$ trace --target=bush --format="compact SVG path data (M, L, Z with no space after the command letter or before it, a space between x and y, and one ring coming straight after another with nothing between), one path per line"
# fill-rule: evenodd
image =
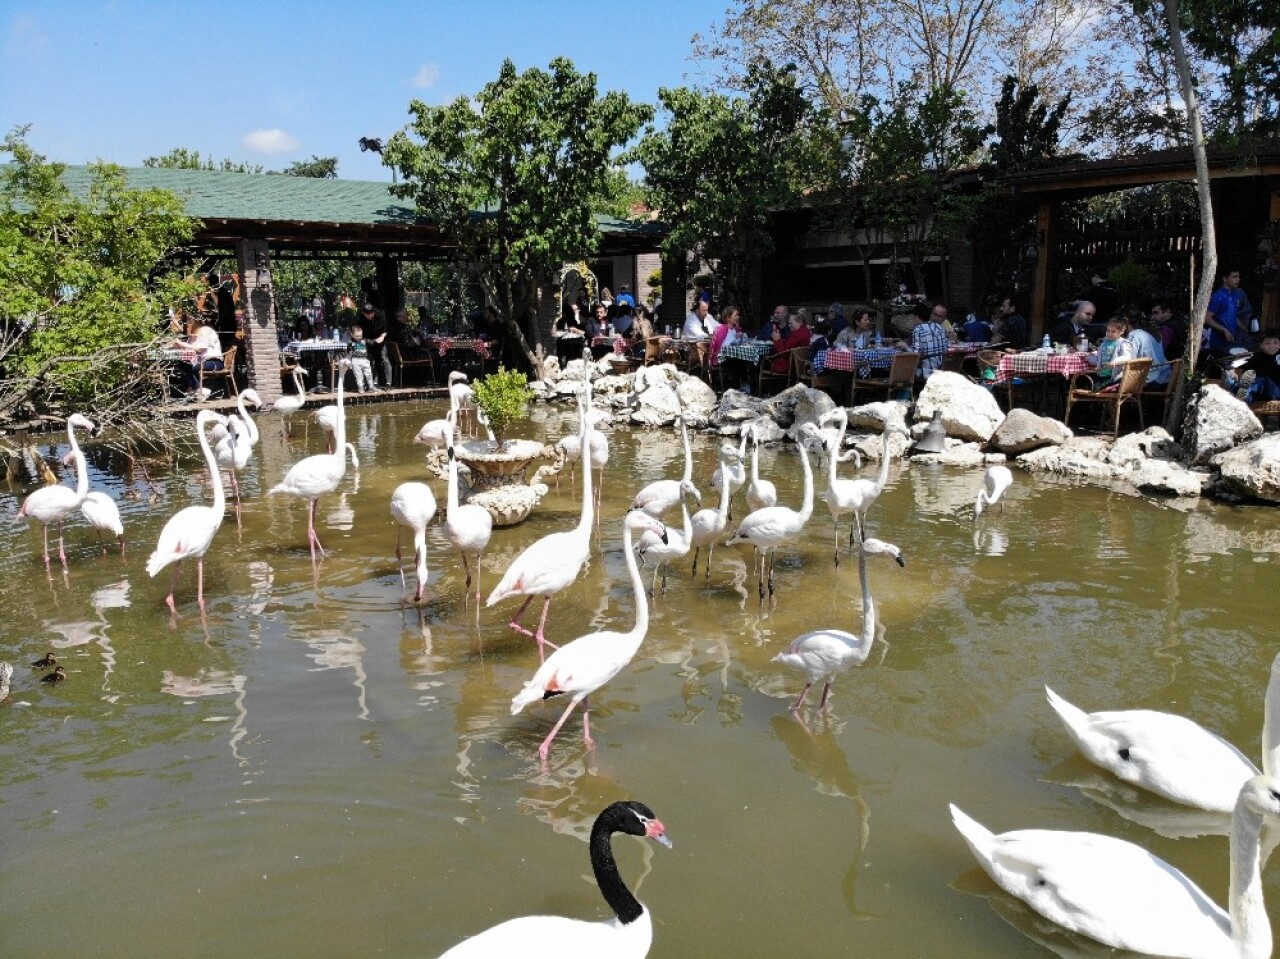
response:
M505 432L510 425L524 416L526 405L531 396L526 373L519 371L499 367L499 371L475 382L473 389L476 404L485 415L501 449Z

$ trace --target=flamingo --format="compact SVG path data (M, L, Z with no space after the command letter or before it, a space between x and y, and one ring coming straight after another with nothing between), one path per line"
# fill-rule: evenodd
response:
M308 536L313 562L316 558L317 549L324 556L324 551L315 529L315 515L319 497L336 489L345 473L347 455L344 407L343 403L345 374L350 364L345 357L338 361L339 376L337 394L337 405L339 413L335 435L335 452L310 456L296 463L288 472L281 482L270 490L270 494L283 493L296 496L309 501L308 520Z
M472 574L469 564L469 554L476 556L475 595L478 609L481 594L480 581L481 558L489 543L494 523L491 514L479 504L459 504L458 469L451 428L447 434L448 466L448 477L445 531L447 539L461 554L466 574L466 594L469 599Z
M777 505L777 494L775 485L770 480L762 480L759 475L759 420L751 424L749 431L752 442L751 475L750 482L747 487L745 495L750 511Z
M666 563L675 560L679 560L688 555L692 544L692 525L688 508L688 500L695 492L693 483L681 483L683 495L681 503L682 523L681 531L677 532L667 529L661 537L655 533L643 534L636 546L637 553L647 564L652 560L655 564L653 578L649 594L653 597L659 571L662 571L662 593L666 591Z
M730 503L729 518L732 519L732 496L745 485L746 481L745 461L746 457L746 447L750 434L750 429L743 429L741 433L740 444L737 451L739 458L729 466L730 490ZM711 482L713 488L720 485L723 464L718 464L712 475Z
M802 428L798 441L804 477L804 489L802 505L799 511L781 506L766 507L748 514L742 521L734 535L726 544L751 543L760 557L758 588L762 600L765 593L765 567L768 566L768 590L770 595L774 593L773 562L777 547L798 538L813 512L813 478L808 456L808 443L822 440L821 435L810 422Z
M570 703L538 749L541 760L546 761L551 743L569 716L580 702L584 707L584 741L589 748L595 744L590 735L588 696L603 686L628 665L640 647L648 628L648 604L633 548L633 533L651 531L661 539L665 539L665 530L661 523L642 511L632 510L623 519L623 551L636 603L636 623L627 633L608 630L585 635L555 650L543 663L512 701L511 711L514 716L531 703L563 694L570 697Z
M594 522L594 507L591 469L584 469L583 498L580 520L575 529L549 534L534 542L518 555L487 599L486 606L491 607L509 596L522 595L527 598L509 623L510 628L537 640L540 660L545 658L545 645L549 645L543 632L552 597L575 581L589 558L591 533ZM520 624L520 619L535 596L544 596L544 603L536 633L532 633ZM579 402L581 440L589 448L591 429L584 401Z
M890 460L890 437L896 432L906 436L910 435L904 427L896 423L886 422L882 435L882 445L879 471L875 480L860 478L852 480L839 480L836 474L839 446L832 446L828 437L828 491L823 495L831 511L836 532L836 544L835 563L839 566L838 531L839 518L846 513L853 513L854 521L850 531L850 546L853 542L855 528L860 538L865 538L865 518L867 512L882 492L887 482ZM819 425L835 422L847 423L847 412L841 407L824 414Z
M589 844L589 856L597 885L616 918L605 922L590 922L549 915L527 916L506 921L462 942L445 953L440 959L487 959L519 956L523 959L643 959L648 953L652 939L652 921L648 910L635 898L622 880L611 847L611 835L618 832L652 839L669 848L672 844L662 823L648 806L634 801L612 803L598 815L592 827Z
M146 571L152 579L164 567L176 563L170 590L165 600L172 614L176 615L174 597L183 559L196 557L198 574L198 604L201 610L205 609L203 594L203 560L222 522L225 512L225 500L221 474L205 430L207 423L218 423L225 426L227 418L210 410L203 410L197 416L196 425L197 436L209 471L213 495L213 506L198 505L186 507L170 518L163 528L156 547L147 562Z
M1271 955L1272 935L1263 897L1261 832L1265 820L1280 820L1280 779L1258 775L1244 783L1235 802L1231 832L1229 910L1223 910L1182 872L1135 844L1095 833L1031 829L995 835L952 805L952 820L982 867L998 885L1059 926L1121 950L1184 959L1255 959Z
M48 543L48 528L50 523L56 523L58 528L58 552L64 571L67 566L63 535L63 524L67 516L82 505L88 494L88 476L85 462L75 434L76 426L88 430L91 435L96 431L95 424L80 413L73 413L67 419L67 434L77 473L77 482L74 490L61 484L46 486L33 491L24 501L19 512L20 517L32 517L43 525L43 557L46 571L50 571L51 565Z
M684 471L680 480L661 480L653 482L644 487L635 497L631 505L631 509L641 509L650 515L659 518L682 501L682 484L692 482L692 454L684 415L677 417L680 426L685 455ZM701 506L701 493L694 487L693 494L696 500Z
M866 556L881 555L892 557L900 567L905 567L905 559L897 546L877 539L871 538L861 542L859 553L859 570L863 601L863 620L861 636L835 629L824 629L808 632L796 638L785 651L774 657L773 661L789 666L805 674L807 681L792 710L798 712L814 682L824 681L819 710L826 709L831 688L837 676L866 661L874 640L877 624L874 602L868 584Z
M603 480L603 468L608 462L610 451L608 439L595 428L610 419L607 413L590 406L587 413L593 428L590 457L592 466L600 471L600 481L596 488L597 501L596 506L598 512L601 486ZM572 434L559 438L554 447L562 452L565 465L569 465L571 482L576 482L576 465L581 459L581 440L577 434ZM559 471L556 475L558 488Z
M979 492L974 509L974 522L978 520L986 507L993 506L998 502L1003 513L1003 495L1011 485L1013 480L1012 474L1008 467L1001 465L991 465L984 474L983 487Z
M1154 710L1126 710L1085 713L1046 687L1045 692L1050 704L1085 757L1125 781L1180 804L1217 812L1231 812L1235 806L1235 799L1244 783L1260 773L1258 768L1236 747L1186 717ZM1280 654L1273 661L1264 703L1262 773L1274 775L1280 758Z
M286 436L291 433L288 415L302 408L306 401L306 391L301 377L309 374L301 366L294 366L291 370L291 375L297 391L293 394L285 394L275 400L270 409L285 416Z
M107 553L107 546L101 535L105 531L114 535L119 543L122 557L125 549L123 526L119 510L114 500L105 493L90 489L80 507L81 514L96 530L103 553ZM61 460L64 467L74 467L87 473L83 452L77 449L68 452Z
M726 442L720 449L721 467L718 471L720 475L721 496L718 508L699 509L691 518L692 535L691 539L694 550L692 574L696 576L696 567L701 549L705 546L708 552L704 575L709 579L710 565L714 545L723 534L727 524L731 494L732 470L735 459L739 465L742 461L741 452Z
M233 414L228 416L226 426L217 425L210 431L210 438L214 446L215 458L221 467L228 471L238 518L240 507L240 495L237 473L245 469L248 464L253 447L257 444L260 434L244 403L249 399L258 407L263 406L260 398L254 389L246 389L237 396L239 415Z
M474 431L474 422L473 413L475 406L473 389L468 383L467 375L460 371L452 371L448 377L448 390L450 395L451 409L456 411L457 417L455 422L460 423L463 419L467 419L467 435L472 435Z
M421 602L427 578L426 553L426 529L437 511L436 500L430 487L420 482L407 482L395 487L390 502L390 512L397 525L396 557L402 580L402 587L406 586L402 560L401 537L403 529L407 527L413 531L414 554L417 582L413 602Z

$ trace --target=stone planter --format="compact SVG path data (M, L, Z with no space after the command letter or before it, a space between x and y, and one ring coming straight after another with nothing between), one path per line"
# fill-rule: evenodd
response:
M542 479L559 471L563 464L562 456L556 449L531 440L508 440L499 451L487 440L465 442L455 446L455 454L459 462L471 471L471 484L460 489L460 501L481 506L488 511L497 527L512 526L524 520L548 490ZM447 481L448 462L446 449L434 449L427 456L427 468L438 478ZM530 479L525 479L529 467L537 460L549 461L538 468Z

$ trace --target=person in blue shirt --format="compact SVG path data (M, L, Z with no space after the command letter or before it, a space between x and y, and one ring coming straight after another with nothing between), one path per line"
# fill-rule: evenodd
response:
M628 284L622 284L620 288L619 292L616 298L616 303L619 308L624 305L629 307L634 310L636 303L634 298L630 291Z
M975 314L971 313L963 328L963 338L966 342L975 343L985 343L990 341L992 330L990 323Z
M1205 323L1209 336L1207 347L1210 352L1218 354L1226 353L1243 339L1248 312L1251 308L1247 297L1240 288L1241 277L1239 271L1234 269L1224 272L1222 277L1223 285L1215 291L1209 303Z

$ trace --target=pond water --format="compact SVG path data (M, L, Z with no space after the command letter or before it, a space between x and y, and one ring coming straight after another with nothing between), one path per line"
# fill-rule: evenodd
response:
M195 609L194 569L183 573L175 625L164 606L168 571L150 580L142 567L166 518L205 492L197 458L151 476L163 498L148 505L149 486L107 475L97 454L94 482L121 497L129 541L127 557L100 555L88 527L69 529L70 575L43 573L38 526L5 529L0 656L16 665L13 695L0 709L0 837L5 953L14 956L431 956L504 918L543 911L596 920L608 914L590 878L585 838L595 814L619 798L643 800L665 821L675 849L618 836L621 872L655 916L654 956L995 956L1106 953L1036 924L979 872L946 813L950 801L997 831L1033 826L1093 830L1131 839L1170 859L1225 905L1228 849L1224 837L1169 839L1134 821L1163 814L1166 833L1178 810L1152 797L1133 797L1078 758L1043 697L1045 682L1085 709L1151 707L1188 714L1256 757L1273 642L1280 537L1271 510L1204 503L1191 510L1017 473L1004 510L970 523L980 471L897 465L868 525L907 553L906 569L873 558L869 574L885 632L867 664L838 680L827 717L788 713L802 682L770 658L807 628L860 628L857 564L832 565L830 516L820 501L803 543L779 553L775 603L758 603L747 549L717 549L709 582L675 565L637 659L592 700L593 751L583 748L580 717L570 718L543 768L536 748L564 707L553 700L511 717L508 702L538 664L534 644L505 627L517 603L478 611L465 605L459 561L432 525L426 603L414 609L397 571L388 502L394 485L426 476L413 435L442 405L357 407L347 417L363 468L320 504L320 537L333 554L312 569L301 502L263 495L293 461L324 446L314 424L286 441L278 418L264 417L240 530L229 515L206 562L207 621ZM621 552L621 514L640 485L682 470L678 434L613 431L600 535L588 570L552 604L547 637L558 642L609 625L629 630L635 608ZM579 507L565 480L522 526L497 531L483 565L485 594L525 544L575 523ZM802 477L795 448L763 450L761 465L787 504L798 505ZM521 435L552 439L573 428L566 410L536 407ZM694 437L695 474L709 503L716 440ZM49 688L27 664L51 649L67 667L68 681ZM0 512L13 515L25 490L0 494ZM1276 870L1265 878L1273 916L1280 910Z

